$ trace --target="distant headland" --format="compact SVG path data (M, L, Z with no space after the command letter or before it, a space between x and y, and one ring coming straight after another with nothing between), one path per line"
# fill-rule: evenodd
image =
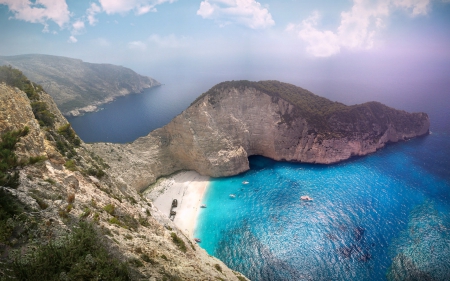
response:
M375 152L389 142L395 142L423 135L428 134L430 122L427 113L411 113L391 108L378 102L369 102L357 105L349 106L320 97L300 87L277 81L231 81L218 84L197 98L186 110L176 117L167 125L129 144L96 143L89 146L108 163L112 172L120 180L138 190L142 190L161 176L168 175L180 170L194 170L203 175L216 177L236 175L249 169L248 157L252 155L262 155L276 160L328 164Z
M133 93L139 93L148 88L161 85L159 82L152 78L140 75L128 68L109 64L100 64L83 62L82 60L65 57L39 54L26 54L28 55L8 56L0 56L0 65L9 65L23 72L30 80L40 84L43 88L53 99L62 113L67 116L76 116L88 112L92 112L98 110L98 106L105 103L113 101L117 97Z

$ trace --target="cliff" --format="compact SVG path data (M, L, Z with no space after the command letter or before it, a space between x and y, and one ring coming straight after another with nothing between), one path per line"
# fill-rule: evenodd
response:
M5 68L1 70L12 71L12 75L8 75L21 89L0 83L0 247L0 279L41 280L92 280L100 278L106 280L248 280L240 274L231 270L220 261L210 256L182 233L169 219L152 206L151 202L117 180L107 171L108 165L81 142L49 96L42 88L23 77L20 72ZM4 180L4 175L12 175L16 173L18 177L16 186Z
M45 91L49 93L56 103L61 111L66 115L78 115L82 113L96 110L99 105L113 100L118 97L133 93L139 93L148 88L160 85L159 82L152 78L140 75L125 67L108 64L102 64L88 63L78 59L56 56L33 54L28 55L8 56L0 56L0 65L10 65L15 68L21 70L30 80L42 85Z
M235 175L249 169L248 157L252 155L261 155L277 160L329 164L375 152L390 142L396 142L429 133L429 119L426 113L409 113L391 108L377 102L369 102L361 105L347 106L315 95L299 87L275 81L250 82L246 80L220 83L194 101L191 106L165 126L129 144L96 143L89 146L109 164L111 173L122 183L138 190L143 190L160 176L167 175L179 170L195 170L201 174L216 177Z

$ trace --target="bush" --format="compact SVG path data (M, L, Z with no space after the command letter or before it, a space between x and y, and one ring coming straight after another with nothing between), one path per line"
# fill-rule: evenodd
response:
M178 247L182 252L186 252L187 250L186 246L184 241L175 234L177 233L172 232L171 235L173 241L176 246L178 246Z
M77 228L73 230L72 235L66 237L60 243L50 242L49 244L40 246L36 251L29 253L28 257L21 255L17 256L11 265L12 279L25 280L59 280L62 275L68 280L98 280L99 276L103 280L131 280L129 268L123 263L112 257L108 252L91 224L82 221Z
M81 142L79 138L77 136L75 132L71 127L70 123L66 123L68 124L62 126L58 128L58 134L60 134L62 136L73 145L77 147L80 146Z
M25 129L19 130L15 130L4 133L1 137L0 148L0 186L5 186L9 187L14 188L18 187L19 183L19 175L16 170L19 165L16 155L14 151L16 145L20 138L28 134L29 130L28 126L23 128Z
M76 171L77 169L76 165L74 161L75 160L70 160L66 161L64 165L68 170L72 171Z
M28 162L28 164L32 165L37 163L40 162L44 161L48 158L45 156L38 156L34 157L29 157Z
M0 243L3 243L9 240L9 239L13 233L14 227L10 222L13 217L20 214L24 212L25 206L15 197L8 192L1 188L0 189Z
M109 204L105 206L104 205L103 210L105 210L108 214L113 215L114 215L115 210L115 206L113 204Z

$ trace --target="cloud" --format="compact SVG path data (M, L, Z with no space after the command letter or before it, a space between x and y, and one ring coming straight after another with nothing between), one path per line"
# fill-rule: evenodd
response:
M73 30L71 31L75 34L79 34L84 30L85 26L84 21L80 20L76 20L78 21L75 21L72 25Z
M95 16L99 13L101 12L101 8L96 4L95 3L91 3L90 7L88 8L86 12L88 21L91 26L94 26L98 21Z
M329 30L323 31L318 29L320 14L316 11L311 14L311 16L304 20L299 24L289 24L285 30L295 33L308 44L306 49L311 55L319 57L327 57L339 53L341 48L356 49L370 49L374 46L376 37L380 30L386 27L386 21L391 13L397 9L402 9L408 11L411 16L426 15L430 8L430 0L379 0L375 1L367 0L353 0L353 7L348 11L342 11L340 24L335 32Z
M319 12L315 11L310 17L302 21L302 23L298 26L292 24L288 25L287 30L289 31L298 29L298 36L302 39L308 43L307 52L314 56L321 57L325 57L333 55L340 52L339 39L337 35L331 31L319 31L316 27L320 18Z
M76 43L78 41L73 35L69 37L68 42L71 43Z
M140 41L133 41L128 43L128 48L132 50L140 50L142 51L147 49L147 45L144 42Z
M108 14L117 14L115 13L123 14L128 12L134 10L137 15L141 15L150 12L156 12L156 6L167 2L172 3L176 0L99 0L101 6L103 10Z
M274 25L275 23L267 8L263 8L260 3L253 0L203 0L200 4L197 14L203 18L208 19L212 19L219 23L222 26L233 23L235 23L249 27L253 29L263 29Z
M17 19L22 20L33 23L41 23L46 26L46 22L50 20L56 23L59 27L63 27L70 19L70 13L66 4L65 0L37 0L33 3L28 0L0 0L0 4L7 5L10 11L14 14L14 18ZM44 32L49 30L45 27L44 27Z
M173 49L180 48L188 46L188 39L184 37L179 38L172 34L167 36L161 36L157 34L153 34L144 41L133 41L128 43L128 48L134 50L138 50L143 51L150 47L154 47L161 48L166 50L169 49Z

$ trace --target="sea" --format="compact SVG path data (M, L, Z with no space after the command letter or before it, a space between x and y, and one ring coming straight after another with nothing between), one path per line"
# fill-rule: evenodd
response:
M431 134L402 142L389 144L375 153L362 157L355 157L343 162L331 165L279 162L260 156L250 156L250 171L231 177L212 179L202 203L208 207L200 210L194 236L201 239L200 246L234 270L241 272L253 281L312 280L450 280L450 95L446 87L435 86L435 88L416 88L415 98L405 99L400 95L377 96L375 91L370 100L379 100L390 106L410 111L426 111L431 119ZM69 119L74 129L85 142L101 141L122 143L130 142L167 123L186 108L196 97L214 85L216 81L205 81L201 83L170 83L147 90L140 94L126 96L103 106L102 110ZM312 82L309 90L327 97L325 90ZM333 98L345 100L348 96L344 94ZM304 201L299 198L306 195L313 201Z

